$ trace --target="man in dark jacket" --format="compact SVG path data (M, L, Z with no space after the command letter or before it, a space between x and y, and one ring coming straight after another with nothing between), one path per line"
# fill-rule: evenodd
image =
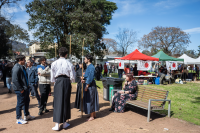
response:
M29 85L32 95L36 96L36 97L38 101L39 106L40 104L40 97L37 90L38 86L38 80L37 67L33 66L33 62L34 63L32 60L28 60L27 63L27 67L26 71L28 75L28 79Z
M96 73L96 80L99 81L100 79L100 75L101 77L100 72L101 74L99 65L98 63L95 69Z
M16 59L18 63L17 62L13 68L12 73L13 90L15 91L15 92L17 96L17 107L16 105L17 122L15 123L20 124L26 124L28 119L33 119L36 117L31 116L28 110L29 110L29 104L30 100L29 95L28 78L25 68L23 65L25 65L25 56L23 55L17 55ZM24 114L24 121L21 116L22 114L21 111L23 106Z

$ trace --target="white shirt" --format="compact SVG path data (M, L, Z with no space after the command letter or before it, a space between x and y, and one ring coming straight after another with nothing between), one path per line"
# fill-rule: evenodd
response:
M55 78L61 75L65 75L69 77L70 77L71 82L75 82L75 71L73 66L72 63L71 63L67 60L66 59L61 57L62 58L60 58L54 62L52 63L51 68L51 82L55 82Z

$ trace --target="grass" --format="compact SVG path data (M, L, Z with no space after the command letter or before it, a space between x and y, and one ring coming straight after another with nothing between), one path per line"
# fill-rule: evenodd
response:
M197 125L200 125L200 84L196 83L188 83L186 84L181 84L163 85L148 85L144 87L147 87L159 89L166 90L170 91L169 92L168 99L171 99L171 112L172 117L181 119ZM96 81L97 86L101 87L98 90L98 91L103 94L103 86L102 81ZM157 111L163 114L167 114L167 111L161 111ZM168 106L168 104L166 104L165 109L167 110ZM113 77L117 75L115 74L113 74Z

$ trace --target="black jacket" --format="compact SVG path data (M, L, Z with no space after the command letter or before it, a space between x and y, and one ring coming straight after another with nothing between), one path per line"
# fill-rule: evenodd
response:
M16 63L12 70L12 77L13 89L14 91L18 91L27 90L28 88L25 76L23 70L24 69L25 69L24 67L17 63ZM27 77L28 79L28 74Z

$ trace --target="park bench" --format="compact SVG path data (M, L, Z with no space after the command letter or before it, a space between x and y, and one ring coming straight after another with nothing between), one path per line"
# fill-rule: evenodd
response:
M147 122L151 121L150 120L150 117L151 111L156 110L164 110L165 104L168 100L168 117L170 117L171 104L171 100L169 100L167 99L168 95L169 92L165 90L156 89L143 87L138 88L138 95L136 100L127 101L126 104L132 105L140 108L148 110L147 117ZM113 94L113 91L117 91L118 90L113 90L111 94Z

